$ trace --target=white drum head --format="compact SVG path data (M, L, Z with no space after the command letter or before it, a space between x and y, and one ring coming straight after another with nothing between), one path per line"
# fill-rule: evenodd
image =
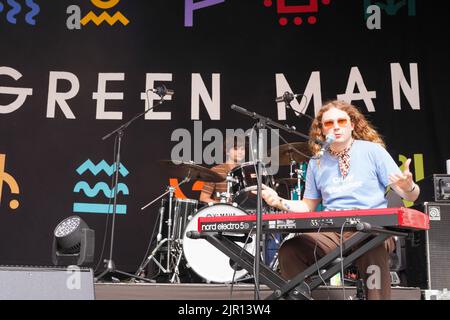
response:
M227 216L234 216L247 215L247 213L241 209L228 204L215 204L215 205L203 208L191 219L185 230L183 240L183 252L190 268L207 281L221 283L230 283L239 279L246 275L249 272L237 266L236 273L233 267L233 263L231 259L207 241L203 239L191 239L186 236L186 232L191 231L198 231L198 217L204 217ZM245 249L249 252L254 255L255 251L255 236L251 236L249 240L252 243L247 244ZM244 243L236 242L243 248ZM237 236L242 236L242 234L231 234Z

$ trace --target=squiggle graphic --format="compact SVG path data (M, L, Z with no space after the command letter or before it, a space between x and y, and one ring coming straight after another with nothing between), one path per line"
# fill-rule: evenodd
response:
M107 12L103 12L100 16L98 16L91 11L85 16L80 21L83 26L90 22L90 21L94 22L97 26L101 24L101 23L105 21L112 26L113 25L118 21L119 21L124 25L126 26L129 22L129 21L120 11L115 13L112 17Z
M108 185L104 182L100 182L96 184L93 188L90 187L88 183L84 181L81 181L76 184L74 188L74 192L80 193L78 192L83 191L85 195L91 198L95 197L101 190L105 196L111 200L114 196L114 189L110 189ZM117 190L117 194L121 193L125 195L129 195L129 191L128 187L124 184L119 182Z
M119 183L111 189L106 182L98 182L92 187L85 181L80 181L76 183L73 192L76 193L83 193L89 198L95 198L101 191L105 197L110 199L114 198L115 190L117 194L121 193L126 196L130 193L127 185L123 183ZM121 214L126 214L127 208L126 204L117 204L117 206L113 206L109 203L73 202L73 212L80 213L101 213L106 214L113 213L113 207L116 209L116 213ZM115 174L116 163L109 165L105 160L101 160L96 166L89 158L84 163L77 168L76 171L80 176L89 170L96 177L102 170L109 176ZM124 177L128 175L129 171L120 163L119 173Z
M27 7L28 6L31 10L28 14L27 12L25 19L27 23L31 25L35 25L36 24L36 20L33 18L40 12L40 8L39 5L38 5L31 0L26 0Z
M36 25L36 21L34 18L40 11L40 6L33 1L35 0L25 0L27 7L31 10L26 14L25 19L26 23L30 25ZM21 12L22 10L22 6L15 0L7 0L8 5L12 8L7 12L6 18L9 23L13 24L17 24L17 17L16 19L17 14ZM0 1L0 12L1 12L5 9L4 5Z
M21 5L14 0L8 0L7 2L11 7L10 11L7 14L7 20L12 24L16 24L17 20L15 17L21 10Z
M79 175L82 175L85 171L90 170L96 177L99 172L103 170L108 176L111 176L114 172L115 164L111 165L107 165L109 164L105 161L103 160L97 165L96 165L89 159L86 161L78 168L76 170ZM124 177L128 175L129 173L127 169L122 165L124 164L120 164L120 166L119 173Z

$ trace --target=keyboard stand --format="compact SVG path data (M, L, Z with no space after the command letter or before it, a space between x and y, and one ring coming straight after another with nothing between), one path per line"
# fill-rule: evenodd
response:
M311 300L311 292L323 283L322 279L325 281L331 278L341 270L341 263L332 263L341 256L340 245L337 248L317 261L317 264L312 265L289 281L285 280L277 273L265 265L260 263L260 281L274 291L266 300L274 300L283 298L289 300ZM368 232L357 232L351 237L343 242L342 249L343 262L344 269L352 263L364 254L376 247L392 236L407 236L406 232L399 232L377 227ZM253 275L254 271L254 256L226 236L219 233L201 233L201 238L206 240L251 274ZM323 268L326 270L321 276L308 283L304 280L309 278Z

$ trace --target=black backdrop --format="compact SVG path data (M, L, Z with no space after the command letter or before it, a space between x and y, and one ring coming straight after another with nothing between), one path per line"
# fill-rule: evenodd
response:
M237 104L282 122L296 125L299 131L307 133L309 124L306 119L297 119L290 110L285 121L273 99L285 88L275 79L284 77L294 92L303 93L311 77L320 77L320 96L314 95L305 111L312 116L321 102L345 93L351 70L359 71L368 91L376 91L372 111L361 98L351 101L365 113L385 138L390 153L401 166L401 156L417 158L411 166L418 182L431 174L445 172L445 159L450 158L448 126L449 114L447 94L450 68L447 29L447 14L441 2L407 1L415 10L408 12L406 6L391 14L381 10L381 29L369 30L364 19L364 5L371 1L351 0L318 1L319 12L279 13L276 6L284 3L289 6L310 4L317 1L228 0L193 12L193 26L186 26L185 15L190 0L120 1L114 8L102 10L87 0L34 1L38 6L34 26L30 20L31 10L23 0L18 13L4 0L0 0L0 155L4 155L5 169L0 173L3 183L0 206L0 264L25 264L50 265L52 230L59 221L73 214L79 214L96 232L96 256L98 261L105 231L106 213L73 213L74 202L109 203L103 192L88 195L73 191L78 182L84 181L94 189L98 181L109 184L111 177L103 171L78 174L75 170L89 159L97 166L103 159L109 166L113 163L114 139L102 141L101 137L146 108L140 94L146 90L146 74L171 74L172 81L155 82L176 90L172 100L165 102L157 111L171 112L171 120L137 120L126 130L122 146L122 162L130 174L119 177L129 190L129 195L119 194L119 203L127 205L126 214L117 215L114 259L120 269L135 271L144 255L157 214L156 205L141 212L141 207L165 190L169 177L156 161L169 158L172 147L171 134L177 128L193 129L194 120L202 120L203 129L250 128L252 120L231 111L230 104ZM74 119L56 103L54 117L48 112L52 105L50 77L68 73L79 80L79 91L67 101ZM97 102L92 96L98 89L100 73L123 74L122 81L107 81L106 92L123 92L122 100L105 100L106 110L122 112L122 119L107 120L97 116ZM128 24L103 22L98 26L91 22L69 30L67 19L74 21L66 11L70 5L78 5L83 18L90 10L98 14L106 10L112 17L118 10L129 20ZM203 98L199 99L200 119L191 118L191 112L199 85L193 79L202 78L209 96L213 95L213 76L220 82L214 97L220 108L220 119L211 119ZM418 96L413 107L401 89L400 108L395 109L391 69L400 67L409 88L414 78L418 80ZM32 92L18 110L9 112L7 107L18 95L8 93L11 87L30 88ZM57 92L68 92L72 86L68 80L58 80ZM20 190L11 190L6 180L7 174L14 178ZM182 191L189 197L196 198L198 194L189 184ZM9 75L13 69L23 76L16 81ZM293 22L295 16L304 19L300 26ZM306 21L312 15L318 20L313 25ZM279 24L282 17L288 18L287 26ZM290 141L298 141L295 136L283 135ZM417 77L410 71L417 67Z

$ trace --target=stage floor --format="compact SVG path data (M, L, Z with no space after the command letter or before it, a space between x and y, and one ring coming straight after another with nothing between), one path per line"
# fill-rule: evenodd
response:
M231 285L223 284L193 284L139 283L95 283L95 299L98 300L254 300L254 285L250 284L238 284L233 286L233 292L231 292ZM419 288L392 287L392 300L421 300L421 292ZM320 287L313 291L313 298L317 300L343 300L343 290L339 287L329 287L329 291L324 287ZM266 286L260 285L260 299L264 299L273 292ZM346 296L355 296L356 292L355 287L346 287Z

